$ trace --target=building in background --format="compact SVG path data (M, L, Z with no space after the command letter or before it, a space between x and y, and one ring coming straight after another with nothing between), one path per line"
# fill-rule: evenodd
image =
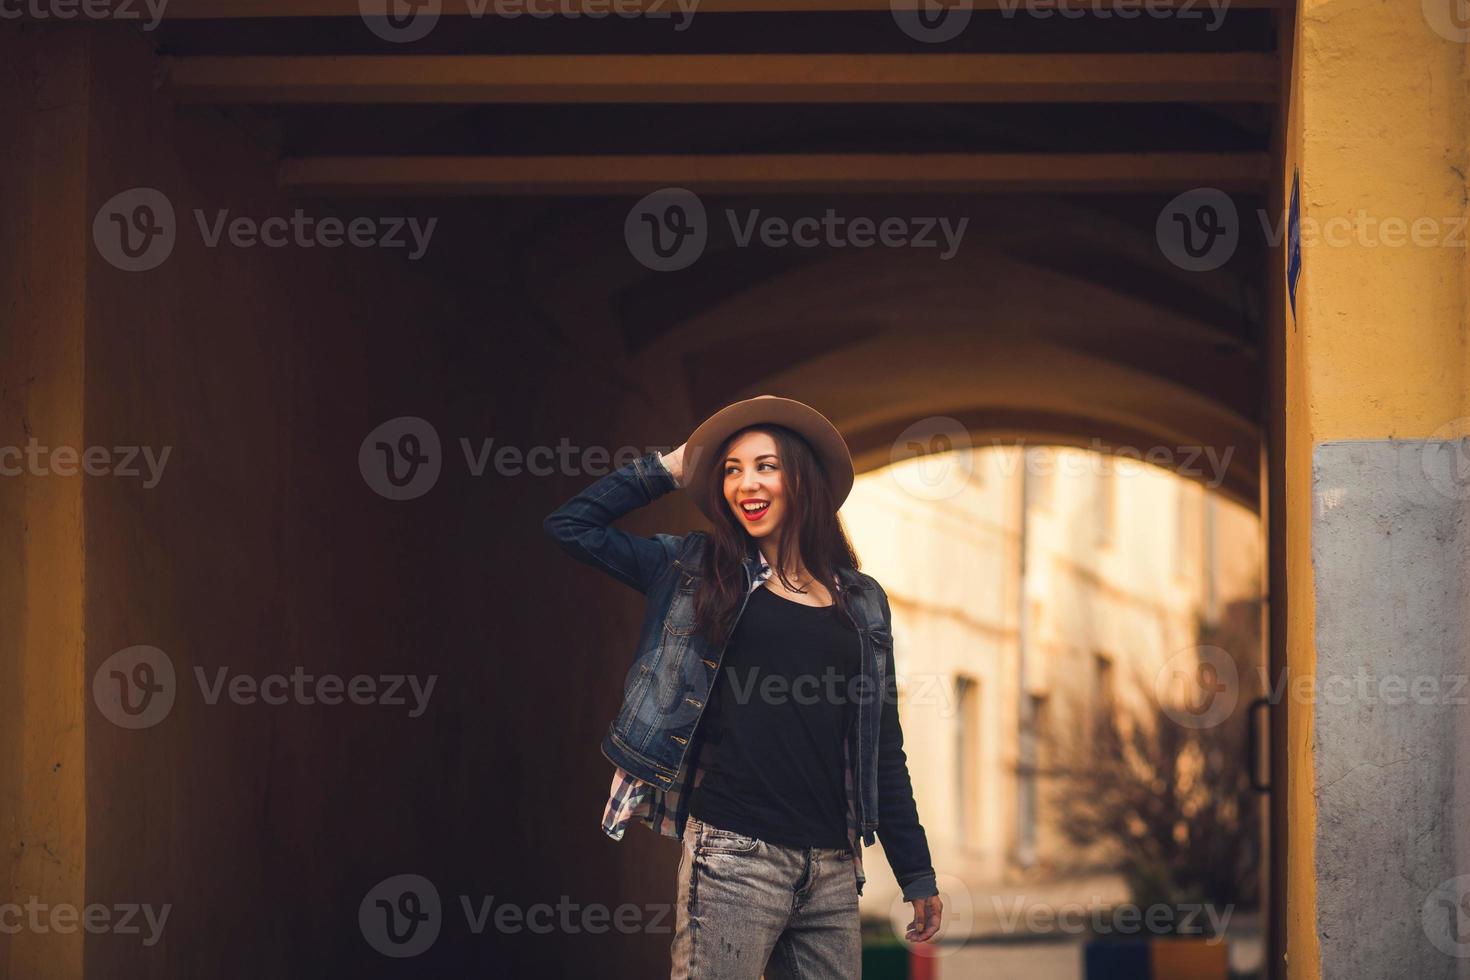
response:
M941 882L962 883L972 908L957 908L956 927L982 935L1002 928L996 911L1022 904L1127 900L1124 882L1108 872L1078 872L1090 862L1060 834L1045 785L1049 739L1060 725L1079 729L1091 719L1072 716L1069 704L1089 713L1141 696L1174 656L1199 644L1198 626L1215 622L1229 603L1259 599L1262 530L1256 514L1211 489L1208 459L1198 461L1199 481L1130 458L1065 447L1002 445L919 457L860 476L842 514L865 569L881 581L891 600L902 721L915 793ZM880 918L897 915L898 891L884 860L869 860L863 914Z

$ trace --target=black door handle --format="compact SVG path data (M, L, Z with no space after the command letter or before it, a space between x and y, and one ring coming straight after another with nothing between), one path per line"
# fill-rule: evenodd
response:
M1253 700L1246 713L1247 729L1246 749L1247 755L1247 769L1251 788L1258 793L1269 793L1271 788L1268 782L1260 778L1259 727L1257 723L1257 709L1269 709L1270 703L1268 698L1263 696Z

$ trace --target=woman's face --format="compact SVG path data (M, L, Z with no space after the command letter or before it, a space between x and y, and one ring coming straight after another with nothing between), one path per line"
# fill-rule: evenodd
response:
M753 431L739 436L730 446L723 464L723 491L725 499L740 523L751 536L762 539L778 533L787 510L782 468L775 440L767 432Z

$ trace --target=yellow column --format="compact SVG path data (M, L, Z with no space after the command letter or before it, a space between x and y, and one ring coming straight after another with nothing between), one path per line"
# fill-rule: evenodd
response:
M1421 903L1438 880L1457 873L1438 851L1470 817L1442 787L1430 804L1383 798L1420 776L1434 781L1454 758L1455 707L1386 704L1378 686L1340 703L1327 699L1323 685L1366 662L1375 680L1398 671L1414 676L1465 670L1464 654L1436 641L1463 636L1463 604L1434 585L1464 573L1449 541L1441 549L1452 564L1439 567L1435 541L1452 532L1467 496L1446 480L1443 440L1469 434L1467 392L1467 124L1466 55L1470 24L1455 22L1456 0L1299 0L1292 56L1294 68L1285 136L1285 188L1300 167L1303 255L1296 314L1285 313L1288 668L1293 684L1312 682L1316 694L1292 695L1289 715L1287 960L1289 978L1425 975L1412 964L1444 964L1421 922ZM1423 835L1404 863L1392 857L1417 831ZM1390 822L1373 834L1371 819L1384 807ZM1349 908L1368 928L1347 928Z
M85 908L85 707L89 700L83 645L83 477L49 474L27 462L24 453L31 440L44 447L83 447L83 349L90 215L87 211L88 61L86 31L23 32L0 30L0 68L10 83L0 113L0 178L8 190L0 238L0 519L0 824L5 854L0 902L20 905L6 916L0 938L0 975L35 980L82 977L84 931L62 918L59 932L49 914L59 906Z

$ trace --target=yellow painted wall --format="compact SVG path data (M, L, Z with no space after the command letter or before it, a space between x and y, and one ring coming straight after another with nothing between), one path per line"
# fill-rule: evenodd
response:
M83 573L83 499L81 478L32 474L12 454L3 462L11 473L0 478L0 776L0 829L4 845L0 901L83 907L85 867ZM8 94L0 108L0 179L6 191L5 219L0 232L0 446L23 448L33 438L46 447L83 446L83 361L85 240L75 229L88 227L85 146L89 123L87 38L79 33L48 35L0 30L0 74ZM0 976L41 980L82 977L84 932L24 929L0 936Z
M1286 546L1287 610L1287 669L1292 680L1315 675L1315 649L1313 643L1315 617L1310 548L1312 427L1299 319L1305 318L1311 283L1306 254L1298 287L1298 318L1288 309L1284 311L1286 404L1285 451L1286 513L1280 515L1288 531ZM1315 926L1315 862L1314 833L1316 820L1311 739L1313 706L1306 698L1288 704L1287 829L1290 845L1286 883L1286 974L1289 980L1314 980L1321 974ZM1283 203L1289 199L1291 177L1301 162L1301 77L1293 72L1285 151ZM1302 211L1311 210L1309 189L1302 187ZM1293 47L1300 49L1302 24L1299 20ZM1294 53L1293 64L1301 65L1300 53Z
M1467 412L1467 352L1464 330L1467 282L1465 228L1452 226L1466 217L1470 101L1467 97L1466 41L1443 37L1418 3L1371 0L1302 0L1298 36L1299 93L1294 102L1293 141L1302 161L1303 212L1318 220L1355 219L1350 243L1305 245L1297 340L1308 356L1300 402L1314 439L1427 437ZM1367 223L1391 220L1439 224L1444 245L1389 244L1393 237Z
M1313 447L1324 440L1443 437L1468 433L1466 374L1467 249L1463 245L1470 152L1467 142L1466 38L1447 36L1449 1L1442 23L1434 23L1433 4L1395 0L1299 0L1291 54L1292 71L1282 177L1286 200L1294 167L1300 166L1304 256L1295 318L1285 312L1287 642L1291 678L1315 675L1315 615L1311 545ZM1287 974L1293 980L1320 977L1314 871L1316 818L1312 756L1313 704L1305 699L1293 703L1289 714Z

